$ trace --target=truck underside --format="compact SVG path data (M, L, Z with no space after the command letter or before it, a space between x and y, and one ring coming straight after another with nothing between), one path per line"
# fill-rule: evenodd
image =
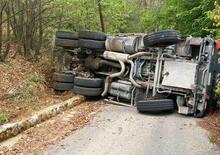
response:
M62 46L57 41L60 35L56 35L55 48L56 53L63 53L58 58L62 63L62 67L58 67L57 72L70 73L75 77L73 89L76 93L87 96L102 96L106 101L111 103L129 106L136 106L139 112L151 112L168 110L172 110L177 106L178 113L200 117L204 116L207 108L213 100L213 90L215 86L218 70L214 69L216 65L213 60L215 52L215 41L208 37L204 38L182 37L179 32L170 30L153 33L148 35L142 34L121 34L114 36L106 36L99 32L83 31L79 33L79 47L70 49ZM96 94L92 91L98 91Z

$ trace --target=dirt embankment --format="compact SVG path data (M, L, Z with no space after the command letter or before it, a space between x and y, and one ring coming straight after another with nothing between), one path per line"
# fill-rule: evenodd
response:
M210 130L210 133L209 138L210 142L217 144L219 147L220 145L220 111L216 111L218 112L213 113L215 114L209 115L202 120L202 121L198 124L202 127L208 130L209 132Z
M49 147L51 145L56 144L76 130L83 127L93 118L94 114L101 110L105 105L100 101L94 102L96 101L89 101L82 104L81 104L54 117L40 124L25 131L20 135L11 139L10 142L5 142L0 149L0 154L10 155L21 154L43 154L43 151Z
M0 125L7 122L11 122L19 120L32 114L32 112L37 111L43 108L48 106L62 101L74 95L75 94L69 93L63 94L62 96L56 95L53 91L51 87L52 74L53 70L50 64L50 60L45 56L41 56L40 61L41 62L33 63L26 61L22 56L18 56L15 58L11 57L7 59L5 63L0 63L0 121Z

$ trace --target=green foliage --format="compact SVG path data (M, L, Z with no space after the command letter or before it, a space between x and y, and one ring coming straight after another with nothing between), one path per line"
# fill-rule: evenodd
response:
M8 118L10 114L11 113L1 113L0 116L0 124L6 121Z
M17 99L19 99L21 101L25 101L31 98L32 96L32 94L22 94L18 96Z
M50 15L52 21L55 17L58 23L54 26L58 29L74 31L78 31L83 29L87 29L101 31L100 23L100 19L98 11L98 7L97 0L54 0L56 1L50 5L54 8ZM140 31L140 25L136 25L139 23L139 18L142 13L144 8L139 6L136 1L118 0L102 0L101 3L104 20L107 33L130 32L136 32Z
M220 97L220 83L216 86L215 90L216 96L219 97Z
M145 15L142 19L142 23L144 24L145 22L145 29L148 31L164 29L175 29L179 30L184 34L188 35L201 36L205 36L212 33L213 28L214 28L212 20L209 17L208 13L214 9L214 4L215 0L197 0L199 1L191 0L164 0L162 7L157 10L153 10L147 11Z
M102 0L100 1L102 8L103 18L105 26L106 32L111 34L118 33L147 32L152 32L167 29L177 29L183 34L187 35L200 36L212 35L220 37L219 25L219 5L215 4L215 0L164 0L146 1L148 5L144 5L143 0ZM97 0L53 0L48 8L47 12L47 16L46 28L44 38L47 45L52 40L52 36L56 30L79 31L85 29L100 31L101 29L99 13Z
M28 1L19 0L15 1L11 0L1 2L8 2L9 9L11 8L9 15L7 15L7 10L3 11L3 33L6 34L7 26L7 16L11 17L8 20L11 27L11 32L9 27L8 32L16 38L15 42L18 42L20 45L27 44L23 49L27 49L29 54L27 57L31 57L31 50L35 50L38 56L39 50L38 46L51 47L51 44L54 32L58 30L75 31L79 31L84 29L88 29L97 31L101 30L98 2L101 4L103 17L106 33L122 33L145 32L151 32L166 29L177 29L184 35L205 36L210 34L220 38L219 21L220 17L219 16L220 12L219 5L220 0L66 0L40 1L36 0ZM24 9L24 12L18 13L21 9L18 7L30 8L28 9ZM31 31L28 33L33 33L31 38L27 34L26 30ZM8 39L3 37L3 41ZM23 51L19 47L18 51ZM17 14L12 15L13 11ZM32 30L33 26L35 29Z
M30 76L27 80L23 82L21 86L19 88L19 93L13 97L15 98L13 99L17 99L21 101L27 101L36 97L37 96L39 96L41 92L44 88L45 78L44 78L41 76L37 74L33 74L35 75Z
M32 75L29 80L31 81L29 82L32 82L39 83L37 82L42 83L44 81L43 77L42 77L38 75Z
M53 10L50 14L52 20L54 20L55 17L57 21L57 23L54 27L65 30L76 31L83 29L99 30L99 19L96 0L56 0L51 4L54 9Z
M209 135L208 137L210 142L212 143L216 143L218 141L218 137L214 135Z
M216 0L215 5L215 9L209 12L209 16L212 21L214 21L214 23L215 29L213 29L213 33L215 34L217 39L220 39L220 2L217 2Z
M106 25L105 24L107 32L112 33L122 33L135 32L139 32L141 31L140 22L140 17L142 14L144 10L144 8L139 6L136 1L116 0L104 0L102 2L104 17Z

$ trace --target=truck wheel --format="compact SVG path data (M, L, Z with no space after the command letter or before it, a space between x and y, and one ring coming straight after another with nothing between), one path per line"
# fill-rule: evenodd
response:
M89 78L79 77L75 77L74 82L75 85L85 87L94 88L98 88L102 87L104 82L103 83L103 79L97 78Z
M53 87L54 90L63 91L68 91L73 89L74 85L73 83L68 83L58 82L54 82Z
M166 31L162 31L153 33L145 36L144 39L144 45L147 47L164 47L178 43L180 40L181 42L181 34L177 31L172 30L168 30Z
M94 49L104 50L105 48L105 41L90 40L86 39L80 39L79 41L79 45L81 48Z
M79 39L79 35L78 32L74 32L62 31L57 31L55 36L57 37L55 38L65 39L78 40Z
M78 86L74 85L73 91L76 93L80 95L92 97L99 96L101 96L102 90L102 88L91 88Z
M137 110L140 112L156 112L165 111L174 110L174 104L173 100L169 99L163 99L161 100L146 100L138 101L136 107L137 105Z
M87 31L80 31L79 34L79 38L82 39L96 40L101 41L105 41L106 39L106 34L102 32L97 32L91 31L85 30Z
M77 40L64 39L56 38L55 41L55 46L58 46L69 49L74 49L79 47L79 41Z
M143 100L144 100L144 99L146 95L145 94L145 90L141 88L136 88L134 100L135 101L135 105L137 105L138 101Z
M53 80L57 82L72 83L74 82L74 75L69 73L61 73L55 72L53 75Z
M195 115L196 118L203 118L206 114L207 111L205 110L201 111L198 111Z

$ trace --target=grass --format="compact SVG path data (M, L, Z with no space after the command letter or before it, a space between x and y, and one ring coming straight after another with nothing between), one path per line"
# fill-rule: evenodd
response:
M210 142L212 143L216 143L218 141L218 137L214 135L211 135L208 137Z
M0 116L0 124L4 123L8 118L10 114L11 113L1 113Z
M39 82L43 82L44 80L41 76L37 75L32 75L29 80L32 82L38 83Z
M33 96L29 94L22 94L18 96L18 99L22 101L25 101L31 98Z
M29 100L34 97L36 97L39 93L40 89L39 91L39 85L43 83L44 83L44 78L41 76L37 74L33 75L32 74L24 84L23 82L23 85L20 90L21 93L17 96L17 100L18 99L22 101L26 101Z

